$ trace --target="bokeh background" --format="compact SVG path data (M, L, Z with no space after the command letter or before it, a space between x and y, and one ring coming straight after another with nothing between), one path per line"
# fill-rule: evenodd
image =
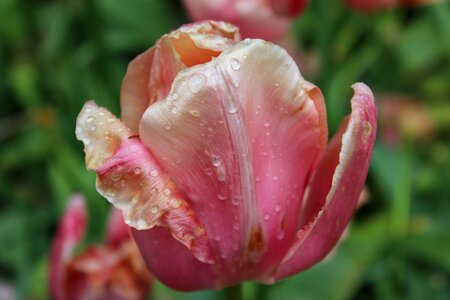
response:
M244 289L247 299L257 296L261 299L450 299L450 7L448 2L433 5L387 9L368 13L351 9L340 1L314 0L302 14L293 21L289 39L303 75L321 88L325 95L331 134L335 130L343 116L349 112L350 85L357 81L366 82L374 91L380 112L380 126L363 202L339 248L322 263L307 271L269 287L247 282ZM92 98L118 115L120 86L128 62L153 44L162 35L189 21L181 2L173 0L28 0L0 0L0 299L48 299L47 272L50 245L59 219L70 195L77 192L87 196L89 212L89 228L86 244L102 242L109 205L94 190L95 175L85 170L83 147L74 137L75 119L85 101ZM155 282L152 299L224 299L222 292L176 293Z

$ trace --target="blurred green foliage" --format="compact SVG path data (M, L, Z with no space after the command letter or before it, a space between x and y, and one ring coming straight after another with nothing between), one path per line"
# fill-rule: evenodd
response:
M399 144L392 146L380 140L376 146L368 180L369 202L360 209L346 238L336 252L324 262L308 271L270 287L249 283L245 285L245 295L268 299L450 299L450 201L450 8L448 3L414 8L389 10L370 14L362 14L344 7L340 1L315 0L292 27L292 36L301 53L310 54L303 62L318 61L315 72L304 72L307 79L317 84L325 94L331 132L335 129L344 115L349 112L350 85L358 80L370 84L380 102L386 93L404 94L423 105L432 116L437 129L424 139L402 138ZM0 6L0 283L11 285L20 299L47 299L47 264L51 240L69 194L80 192L87 196L90 218L87 242L99 242L102 238L108 205L94 190L95 175L85 170L82 146L74 137L75 119L85 101L92 98L118 115L120 86L128 61L152 45L163 34L187 22L181 3L173 0L53 0L1 0ZM216 292L184 294L171 291L160 284L155 284L154 299L223 299L223 294Z

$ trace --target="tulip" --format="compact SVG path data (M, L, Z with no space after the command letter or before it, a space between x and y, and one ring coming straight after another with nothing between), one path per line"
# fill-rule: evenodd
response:
M86 227L86 212L84 200L81 196L75 196L70 200L61 222L53 245L50 263L49 286L52 299L58 300L101 299L131 300L146 299L150 286L150 276L131 236L128 227L124 223L120 211L113 209L110 215L110 220L108 225L107 240L105 245L97 246L90 246L78 255L74 255L74 251L83 238Z
M297 16L303 11L307 4L307 0L223 0L219 1L197 0L184 0L183 2L190 17L194 21L201 21L211 19L217 19L232 23L239 27L242 35L247 38L260 38L269 41L278 42L282 40L288 31L290 26L291 20Z
M435 121L426 107L422 105L415 99L405 96L392 94L394 95L384 95L380 105L380 136L382 141L391 146L397 146L406 140L415 141L425 140L433 135L437 130Z
M377 112L371 90L363 83L353 84L352 111L327 146L328 133L324 100L320 90L303 78L291 57L279 46L260 40L237 41L234 27L230 24L205 22L187 26L162 37L155 46L130 63L122 85L122 121L91 100L85 104L77 119L76 137L84 143L87 168L97 172L97 191L116 207L121 209L147 265L154 275L171 288L182 290L215 289L250 280L271 283L311 267L327 255L337 242L356 208L367 173L375 138ZM173 80L160 80L161 73L174 75L179 69ZM197 31L187 32L194 25Z
M364 11L368 11L384 9L400 6L413 6L429 4L444 2L441 0L346 0L346 3L353 8Z

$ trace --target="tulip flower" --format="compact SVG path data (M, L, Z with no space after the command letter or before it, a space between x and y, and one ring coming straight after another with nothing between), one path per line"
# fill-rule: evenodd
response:
M384 95L380 105L380 138L387 144L393 146L397 146L406 140L416 141L420 140L424 140L432 136L437 131L435 122L429 111L415 99L405 96L392 94L394 95Z
M327 255L337 242L355 210L367 173L375 138L377 112L371 90L363 83L353 84L354 94L351 100L352 112L329 143L324 99L319 89L302 77L294 61L281 47L262 40L238 40L235 26L219 22L206 22L185 26L161 38L155 46L131 62L123 81L121 103L122 121L91 100L85 104L77 119L76 137L84 143L87 168L97 172L97 190L116 207L121 209L147 265L154 275L171 288L182 290L215 289L250 280L271 283L311 267Z
M131 237L128 226L124 224L121 212L115 209L111 212L108 227L106 244L99 246L90 246L79 255L75 255L75 249L82 240L86 227L86 212L84 200L81 196L75 196L70 200L61 222L53 245L50 264L49 285L52 299L59 300L98 299L133 300L146 299L150 286L150 275L147 270L135 244Z
M242 35L246 38L260 38L268 41L279 42L284 38L290 26L291 20L297 16L303 11L307 4L307 0L225 0L219 1L197 0L184 0L183 2L190 17L194 21L202 21L212 19L222 20L237 25L240 29Z
M353 8L364 11L370 11L374 10L385 9L400 6L412 6L430 4L442 2L442 0L346 0L346 3Z

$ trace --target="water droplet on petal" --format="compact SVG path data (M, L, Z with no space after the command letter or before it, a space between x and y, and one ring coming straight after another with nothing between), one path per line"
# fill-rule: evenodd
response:
M88 138L87 138L83 140L84 144L86 145L90 145L92 142L92 140Z
M171 192L169 188L164 188L163 190L163 194L167 196L168 196L172 193Z
M274 175L273 178L274 181L277 181L278 180L278 176L276 175Z
M175 100L177 100L179 98L179 94L175 92L172 94L172 99Z
M139 167L135 167L137 168L134 168L133 172L135 173L133 174L139 175L141 173L141 169Z
M118 174L114 173L111 177L113 181L119 181L120 180L120 176Z
M265 221L266 219L266 221L270 219L270 215L269 214L265 214L263 217Z
M284 231L280 231L277 236L278 239L280 240L284 239L285 235Z
M177 106L173 106L171 107L171 111L173 114L177 114L178 112L179 111Z
M107 195L113 197L114 197L118 194L117 193L114 189L110 189L107 191Z
M265 120L263 126L264 124L264 128L265 126L266 128L270 126L271 124L269 120Z
M228 105L228 112L232 114L237 112L238 110L237 106L231 101L230 101Z
M96 131L97 127L97 125L96 127L95 125L90 128L90 129L92 132Z
M281 207L278 203L276 206L275 204L275 211L277 212L281 211Z
M158 176L158 171L156 170L152 170L150 173L151 176L154 177Z
M189 90L193 93L197 93L204 87L206 83L206 79L203 75L197 74L193 74L189 79Z
M199 117L200 114L198 110L190 110L189 112L192 116L197 117Z
M154 195L155 194L159 191L158 190L156 187L154 187L150 189L150 194Z
M179 208L181 206L182 202L180 200L176 199L171 199L169 203L172 208Z
M219 167L221 164L220 158L216 155L212 155L211 158L212 165L215 167Z
M170 124L165 124L164 127L166 130L170 130L171 128Z
M155 214L159 212L159 207L155 205L155 206L152 207L151 210L152 213Z
M96 118L92 116L88 116L86 120L87 123L92 123L95 119Z
M207 168L205 169L205 173L208 177L209 176L213 175L213 170L211 168Z
M241 62L236 58L232 58L230 61L231 68L234 70L239 70L241 66Z
M221 193L217 194L218 199L223 201L224 200L228 199L227 198L227 197L224 193L220 192Z

